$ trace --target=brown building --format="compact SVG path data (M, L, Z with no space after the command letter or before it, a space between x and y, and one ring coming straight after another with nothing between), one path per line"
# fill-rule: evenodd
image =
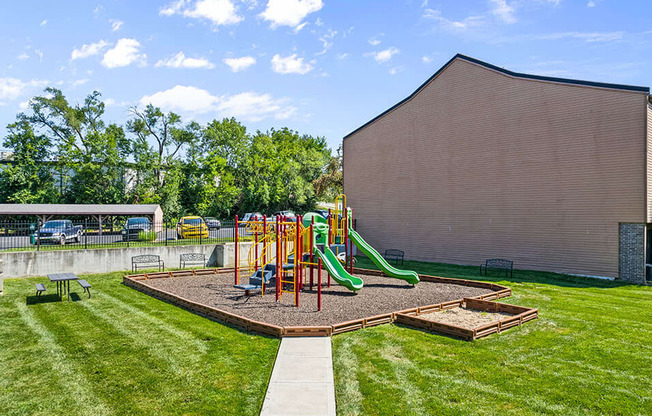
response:
M410 259L477 265L492 257L512 259L516 268L619 278L644 284L647 264L652 262L649 250L646 254L647 230L652 230L652 109L649 99L649 88L562 79L516 73L458 54L408 97L343 138L344 189L361 234L377 249L400 248Z

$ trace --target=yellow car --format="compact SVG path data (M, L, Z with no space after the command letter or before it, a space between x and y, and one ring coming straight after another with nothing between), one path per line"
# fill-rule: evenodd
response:
M177 224L177 236L179 239L192 238L208 238L209 234L209 230L207 226L202 218L198 216L186 216L181 218Z

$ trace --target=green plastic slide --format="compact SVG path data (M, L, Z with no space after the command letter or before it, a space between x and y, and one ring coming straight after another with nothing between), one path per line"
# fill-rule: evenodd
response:
M419 276L416 272L412 271L398 269L392 266L370 245L354 230L350 229L349 232L349 237L356 246L367 256L387 275L394 278L402 279L413 285L420 282Z
M364 281L360 278L349 274L344 268L330 248L324 246L324 253L319 248L315 247L314 252L322 261L328 272L335 281L350 290L355 291L359 290L364 286Z

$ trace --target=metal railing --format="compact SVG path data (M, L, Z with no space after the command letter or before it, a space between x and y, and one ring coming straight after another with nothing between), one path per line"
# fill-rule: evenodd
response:
M94 220L72 221L65 226L45 227L36 221L0 221L0 251L32 251L137 247L158 246L214 244L232 242L235 238L234 220L221 221L220 227L195 226L191 225L183 226L168 222L131 224L127 227L125 222L110 224L105 223L101 224ZM247 239L247 234L244 230L240 230L241 236Z
M126 226L124 221L111 223L104 222L100 224L97 220L71 220L72 227L64 227L44 228L36 221L0 221L0 252L15 251L34 251L136 247L159 246L216 244L234 242L235 238L234 220L223 220L218 228L214 227L206 228L202 231L191 226L182 229L174 222L151 223ZM242 223L239 228L239 241L253 240L253 235ZM357 222L354 218L352 227L356 229Z

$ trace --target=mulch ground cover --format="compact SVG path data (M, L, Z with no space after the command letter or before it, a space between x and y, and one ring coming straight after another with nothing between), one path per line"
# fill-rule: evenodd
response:
M276 303L274 289L268 289L263 297L259 291L252 292L252 296L245 296L244 291L233 288L234 273L223 273L213 275L163 278L140 281L154 288L166 291L189 300L258 321L281 326L301 326L330 325L350 320L363 318L404 309L440 303L490 293L490 289L477 288L445 283L421 282L414 287L404 281L392 278L358 274L365 282L364 287L356 293L352 292L333 281L330 288L324 283L322 287L322 311L317 311L317 286L311 291L307 286L300 294L300 307L294 307L294 294L283 293L281 301ZM322 270L322 282L327 281L327 272ZM243 277L240 283L247 283L249 278Z

